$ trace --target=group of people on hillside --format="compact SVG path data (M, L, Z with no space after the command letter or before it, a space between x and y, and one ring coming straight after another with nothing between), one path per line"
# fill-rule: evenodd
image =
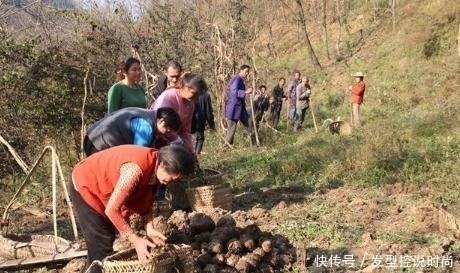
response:
M174 60L166 62L154 93L155 101L148 107L145 90L138 83L141 77L141 65L138 59L131 57L123 61L118 72L119 79L108 91L108 114L100 119L87 129L82 149L87 157L81 161L73 168L69 191L88 249L88 265L97 260L101 260L112 253L114 240L117 233L131 242L141 260L149 258L149 248L165 244L166 237L154 229L152 221L154 201L164 197L166 186L194 173L197 165L197 157L203 146L206 126L215 129L212 105L206 82L201 75L185 72L180 64ZM296 71L286 91L284 89L285 79L281 78L270 94L267 93L267 86L261 85L256 92L250 88L246 88L245 81L250 71L250 66L242 65L238 74L231 78L227 92L226 114L227 122L226 142L232 144L238 121L242 123L254 142L254 132L262 120L266 111L270 110L269 121L276 129L279 122L283 100L289 101L289 116L294 122L294 132L300 129L309 105L311 90L308 79ZM130 227L128 219L135 216L141 218L147 236L141 237ZM363 101L355 99L364 93L364 84L362 80L353 90L353 101L359 104ZM253 111L246 109L245 99L247 95L254 95ZM99 272L99 268L95 267L92 272ZM359 105L355 111L359 116Z
M305 119L306 113L310 105L311 87L307 76L301 77L300 71L296 71L286 90L284 87L287 80L283 77L280 78L277 85L273 89L271 93L267 93L267 87L264 85L260 85L257 91L246 87L244 82L250 72L250 66L246 65L242 65L239 70L238 74L231 78L227 95L226 111L227 127L226 143L233 144L234 137L237 123L240 122L246 129L250 136L252 144L255 140L254 128L258 128L265 112L269 110L269 116L267 121L276 129L279 123L283 101L287 101L288 105L288 118L293 122L293 131L296 132L301 129ZM364 74L358 72L353 76L357 79L357 83L355 87L349 87L353 108L353 121L356 127L360 127L360 106L363 101L363 96L365 88L364 78ZM253 95L253 109L247 108L245 103L247 95ZM254 118L251 117L254 113Z

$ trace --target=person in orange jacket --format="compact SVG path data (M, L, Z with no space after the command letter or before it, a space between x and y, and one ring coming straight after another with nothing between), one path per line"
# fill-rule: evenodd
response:
M363 99L366 85L365 84L364 79L365 75L361 72L358 72L352 76L356 77L355 78L357 83L354 87L350 86L349 85L349 89L351 92L351 97L353 118L353 122L356 127L360 127L361 126L360 117L360 107L363 102Z

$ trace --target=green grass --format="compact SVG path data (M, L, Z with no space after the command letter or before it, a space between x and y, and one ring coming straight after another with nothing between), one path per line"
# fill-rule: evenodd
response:
M391 243L406 244L404 245L418 244L432 246L436 246L436 244L440 242L440 236L436 234L431 233L421 234L417 234L412 232L398 231L386 231L377 234L377 239L387 242Z
M330 65L323 71L315 71L309 66L305 48L299 48L296 53L281 55L270 67L276 75L284 75L296 67L311 77L314 108L319 125L327 118L339 117L348 121L350 108L348 97L343 90L354 81L349 75L358 70L366 72L367 88L362 113L364 127L348 137L332 135L322 128L318 134L314 134L310 113L307 113L306 130L300 133L280 135L266 128L260 130L263 148L250 147L246 134L239 128L235 141L236 151L222 148L221 140L210 137L207 147L208 155L204 156L202 165L212 166L223 171L235 190L257 189L263 186L301 186L307 191L345 184L366 187L375 187L398 182L431 188L433 202L454 207L460 196L460 187L456 181L460 181L459 165L460 161L460 131L458 125L460 121L460 84L457 73L460 66L455 38L458 33L458 26L455 22L455 3L447 1L434 2L427 6L403 0L399 6L402 16L398 18L398 30L393 34L389 17L382 24L370 26L371 34L361 50L346 61ZM432 44L436 53L428 57L424 51ZM281 131L285 132L285 120L281 120Z
M361 237L364 231L363 225L357 224L349 224L327 223L322 223L299 219L286 221L270 231L278 234L282 234L287 237L291 241L301 243L301 242L308 243L315 240L320 240L330 242L332 248L340 248L345 247L351 243L353 243Z

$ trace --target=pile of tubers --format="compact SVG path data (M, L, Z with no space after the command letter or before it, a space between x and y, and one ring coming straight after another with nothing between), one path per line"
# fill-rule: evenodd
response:
M236 222L230 214L223 215L219 214L209 215L204 213L175 211L168 220L160 215L154 219L154 227L168 237L167 243L176 244L189 244L192 248L192 254L194 259L196 272L211 273L227 272L242 273L256 272L265 273L272 273L291 268L296 260L296 250L285 237L261 231L259 227L254 224L243 227L238 227Z

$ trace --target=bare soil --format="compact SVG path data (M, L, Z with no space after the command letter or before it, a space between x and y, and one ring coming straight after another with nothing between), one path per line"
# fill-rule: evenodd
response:
M429 190L406 186L402 184L393 184L378 188L361 188L346 186L307 193L291 188L263 188L255 192L248 192L235 194L232 215L238 226L258 225L262 231L267 231L284 234L298 249L298 253L306 254L298 264L299 268L305 267L306 272L460 272L460 251L459 232L440 230L439 210L431 200ZM377 256L385 257L388 255L405 256L445 256L452 257L454 267L398 268L391 269L372 265L372 257ZM11 232L22 231L52 234L51 216L43 217L30 216L20 210L16 210L12 219ZM329 258L333 255L343 256L352 254L358 263L353 268L337 267L318 267L314 260L323 255ZM85 266L85 259L75 259L57 272L78 272ZM217 209L205 212L217 223L228 212ZM70 226L66 220L60 220L64 227L63 233L70 238ZM183 226L182 215L176 213L173 220L179 226ZM35 272L45 272L45 268ZM360 264L364 256L364 263Z

